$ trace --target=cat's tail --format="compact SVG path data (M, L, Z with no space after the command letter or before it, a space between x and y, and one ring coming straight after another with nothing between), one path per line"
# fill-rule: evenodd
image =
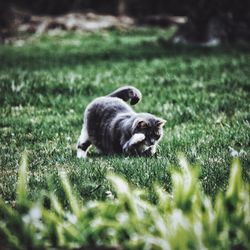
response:
M142 97L141 92L136 88L132 86L126 86L119 88L107 96L112 97L117 97L125 101L126 103L129 99L131 105L134 105L140 101Z

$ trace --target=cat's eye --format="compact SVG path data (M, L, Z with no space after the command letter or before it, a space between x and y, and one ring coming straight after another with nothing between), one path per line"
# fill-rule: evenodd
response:
M153 133L154 138L158 140L160 138L160 134L159 131L154 131L154 135Z
M155 138L158 140L160 138L160 134L156 134L158 135L155 135Z

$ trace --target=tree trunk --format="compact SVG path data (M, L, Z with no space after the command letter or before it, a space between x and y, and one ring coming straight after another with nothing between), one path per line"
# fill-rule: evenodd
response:
M119 16L123 16L127 14L127 8L126 3L127 5L126 1L127 2L126 0L119 0L118 2L117 11Z
M13 31L13 27L12 23L13 15L11 10L11 6L10 3L2 1L0 1L0 41L4 41L6 37L8 37Z

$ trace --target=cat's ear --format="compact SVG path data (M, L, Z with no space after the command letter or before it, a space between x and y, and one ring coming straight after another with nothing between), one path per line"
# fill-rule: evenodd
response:
M137 124L137 128L139 128L144 129L148 127L147 123L143 120L139 121Z
M161 118L158 118L156 121L156 126L159 127L165 126L164 125L166 122L167 121Z
M148 127L148 126L145 120L141 119L137 119L135 122L133 127L136 128L140 129L144 129Z

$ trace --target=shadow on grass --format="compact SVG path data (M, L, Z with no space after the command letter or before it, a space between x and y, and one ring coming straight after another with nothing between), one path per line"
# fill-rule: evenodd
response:
M115 154L111 155L107 154L99 153L95 151L93 152L89 152L87 158L88 159L107 159L105 160L112 158L112 159L116 159L118 158L123 159L124 157L132 159L158 159L156 158L160 156L157 153L153 156L148 156L132 155L128 156L123 154ZM83 161L85 160L83 159L82 159Z

